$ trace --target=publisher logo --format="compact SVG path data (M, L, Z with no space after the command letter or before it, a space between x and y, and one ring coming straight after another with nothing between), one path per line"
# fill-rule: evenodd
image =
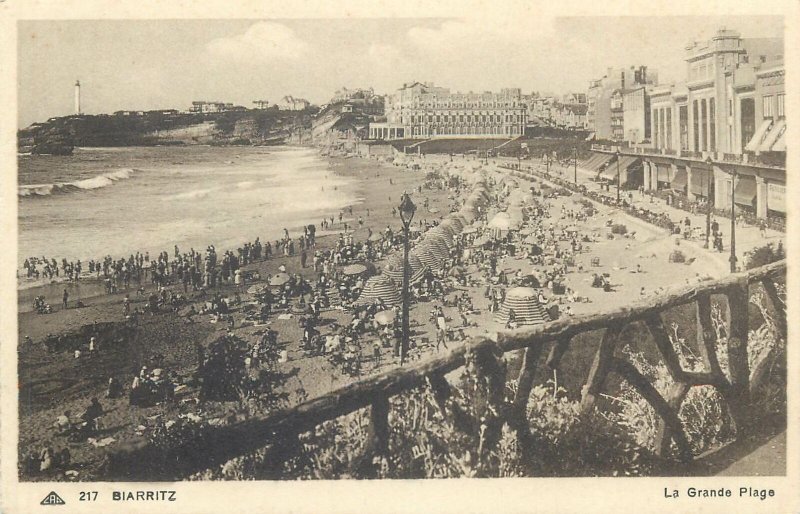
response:
M56 492L52 491L39 503L42 505L65 505L65 502Z

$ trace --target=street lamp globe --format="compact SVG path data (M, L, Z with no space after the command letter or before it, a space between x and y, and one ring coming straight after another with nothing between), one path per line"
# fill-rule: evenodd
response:
M409 193L403 193L403 194L399 208L400 216L403 223L407 226L410 224L414 216L416 210L416 206L411 199Z

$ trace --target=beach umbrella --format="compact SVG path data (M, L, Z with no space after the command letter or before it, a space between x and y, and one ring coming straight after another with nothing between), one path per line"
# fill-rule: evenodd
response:
M381 299L385 304L390 306L399 305L402 301L401 295L393 280L385 275L382 274L371 277L365 284L359 297L354 304L359 305L369 305Z
M364 265L359 263L355 263L344 267L342 271L343 274L349 276L358 275L362 274L367 271L367 267Z
M478 237L473 241L472 246L475 247L479 247L483 246L489 242L490 241L488 237L489 236L483 235Z
M254 285L250 287L247 291L247 293L253 295L257 295L263 293L265 287L262 283L262 285Z
M379 232L374 232L368 239L369 241L376 242L383 240L383 234Z
M507 213L501 212L495 215L490 221L487 226L487 228L497 230L504 231L509 231L512 227L512 222L510 217Z
M478 232L478 230L476 227L472 226L465 228L462 232L462 234L466 235L473 234Z
M286 284L290 280L290 276L286 273L281 272L275 275L270 279L269 284L271 286L282 286Z
M505 324L509 319L509 313L513 310L515 317L517 323L521 325L533 325L545 323L550 321L550 317L538 300L536 291L532 288L524 287L515 287L507 291L505 300L498 311L495 316L495 321Z
M390 310L385 310L375 314L374 318L376 322L382 325L389 325L395 320L395 315L394 311Z

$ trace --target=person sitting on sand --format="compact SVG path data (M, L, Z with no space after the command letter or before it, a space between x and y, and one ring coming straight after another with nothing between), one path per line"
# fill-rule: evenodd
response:
M96 397L91 399L91 402L82 415L81 419L88 424L91 429L95 431L98 430L98 418L103 415L104 411L102 406Z
M57 429L57 433L62 434L66 433L70 429L71 425L70 417L71 413L68 409L61 415L59 415L54 423L54 427Z

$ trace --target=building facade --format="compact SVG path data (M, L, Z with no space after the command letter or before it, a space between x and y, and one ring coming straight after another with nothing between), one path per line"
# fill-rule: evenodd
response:
M650 96L650 120L653 152L669 157L645 159L644 184L646 189L669 188L694 200L711 201L716 208L729 209L732 203L761 217L785 214L785 94L782 38L744 39L737 31L722 29L707 41L691 43L685 47L686 83L654 88Z
M375 139L398 138L512 138L523 134L527 121L527 108L519 88L502 89L499 93L453 93L449 89L435 86L431 83L414 82L406 84L394 94L388 97L385 106L387 122L370 127L370 137Z
M644 66L625 68L608 68L606 73L602 78L591 80L586 95L587 110L586 119L586 128L593 133L596 139L623 141L625 131L621 124L625 122L621 104L624 100L623 95L626 91L644 85L656 85L658 81L657 71ZM612 102L615 106L612 113Z

